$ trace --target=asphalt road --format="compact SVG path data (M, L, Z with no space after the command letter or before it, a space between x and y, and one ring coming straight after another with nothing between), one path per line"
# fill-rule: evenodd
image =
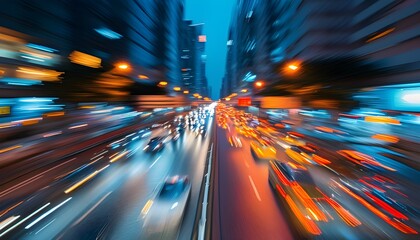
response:
M162 151L154 154L142 151L150 136L143 139L138 137L137 131L128 137L126 143L115 149L107 148L105 143L76 155L71 158L61 160L53 165L38 169L0 188L0 196L2 207L0 214L0 238L12 239L137 239L141 236L143 228L143 220L140 213L148 201L154 198L160 185L168 176L179 175L188 175L192 183L191 196L179 234L179 239L189 239L192 234L198 199L209 142L210 136L197 136L188 129L178 140L166 143ZM152 136L162 134L165 130L160 128L153 131ZM112 141L117 139L108 139Z
M318 190L324 193L325 198L333 199L340 207L360 221L359 225L351 226L334 210L321 209L328 215L329 221L317 223L321 230L321 234L309 237L315 239L417 239L420 224L418 184L420 171L395 159L386 156L398 154L383 145L365 141L371 139L372 134L365 134L363 127L353 134L347 133L346 135L319 131L315 129L319 124L306 123L305 127L299 126L282 130L278 136L266 134L272 140L277 151L275 160L278 161L303 164ZM216 135L216 148L217 160L214 171L216 171L212 218L212 239L300 239L307 236L301 235L300 225L281 196L268 185L268 161L253 158L250 151L249 139L237 133L230 118L225 129L218 127ZM285 152L292 144L281 137L291 131L300 132L303 136L301 141L317 146L316 154L331 162L327 164L306 163L301 160L292 159ZM351 162L336 152L345 149L358 151L374 158L383 167L361 166ZM228 140L228 136L240 138L242 146L236 147ZM361 140L360 135L366 135ZM231 109L226 111L232 113Z
M293 239L293 233L287 218L277 201L268 183L268 170L267 166L268 162L263 162L255 161L251 154L248 140L242 138L242 147L238 148L231 146L227 138L227 130L217 127L216 140L216 152L217 156L215 184L215 190L213 202L212 223L212 239L233 239L247 239L251 240L256 239ZM234 127L231 127L232 131L234 131Z

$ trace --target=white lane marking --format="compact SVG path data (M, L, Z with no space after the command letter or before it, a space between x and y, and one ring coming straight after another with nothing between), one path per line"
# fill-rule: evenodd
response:
M250 167L247 161L244 159L245 166L248 168Z
M58 205L48 211L39 217L34 221L25 227L25 229L28 229L40 221L44 218L46 217L57 209L59 208L67 202L71 200L73 198L71 197L67 199Z
M47 227L53 222L57 219L54 219L51 221L39 230L34 234L37 234L38 233Z
M210 181L211 167L213 147L213 143L212 142L210 149L210 154L208 160L208 170L205 176L206 178L206 182L204 196L202 204L202 210L199 225L198 239L200 240L204 240L205 233L206 229L206 222L207 210L208 200L209 196L208 195L210 183L208 182Z
M59 167L70 162L75 160L77 158L74 158L70 160L53 167L38 174L20 183L5 190L1 192L0 193L0 197L2 197L5 195L9 194L9 193L14 191L19 188L20 188L29 183L28 181L32 182L35 180L34 178L38 179L42 175Z
M18 226L33 216L39 212L43 209L50 205L50 203L48 203L46 204L34 212L17 223L2 233L0 234L0 238L1 237Z
M162 156L159 156L151 165L149 168L150 169L153 167L160 158Z
M14 222L14 221L20 217L20 215L16 216L12 216L8 218L1 222L0 223L0 230L1 230L6 227L10 224Z
M261 199L257 189L256 188L256 187L253 180L251 176L249 174L248 178L249 177L250 182L252 186L256 196L259 201L261 202Z
M94 209L108 197L112 192L111 190L110 192L109 192L103 197L82 216L72 225L72 227L78 224L91 213Z

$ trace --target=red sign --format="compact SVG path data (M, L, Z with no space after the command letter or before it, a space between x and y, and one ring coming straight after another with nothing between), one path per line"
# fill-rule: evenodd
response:
M238 106L251 106L251 97L239 97L238 100Z
M206 35L199 35L198 37L198 41L201 42L206 42Z

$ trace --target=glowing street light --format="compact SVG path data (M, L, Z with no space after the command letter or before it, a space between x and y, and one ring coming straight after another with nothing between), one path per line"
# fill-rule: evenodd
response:
M149 77L145 75L140 74L138 77L141 79L149 79Z
M125 63L121 63L117 64L117 67L122 70L125 70L129 68L129 65Z
M260 80L260 81L255 82L255 86L259 88L263 87L264 86L264 82Z
M158 85L163 87L167 86L168 82L164 81L161 81L161 83L160 81Z
M248 91L248 89L242 89L241 92L243 93L247 93Z
M290 64L289 66L288 64L288 68L294 71L298 69L299 67L298 66L294 64Z
M184 94L188 94L190 92L188 90L184 90L183 92Z
M293 60L295 61L290 62L285 65L283 70L285 74L293 75L300 71L301 66L301 62L297 60Z
M181 87L173 87L173 90L176 91L181 91Z

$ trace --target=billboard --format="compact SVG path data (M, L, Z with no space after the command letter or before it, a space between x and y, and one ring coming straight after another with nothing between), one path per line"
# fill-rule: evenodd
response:
M251 106L252 100L251 102L251 97L238 97L238 106Z
M206 42L206 35L199 35L198 37L198 41L201 42Z
M289 109L300 108L301 106L301 101L299 98L293 97L283 97L275 96L277 97L272 96L274 97L265 97L261 98L261 103L260 107L262 108L269 109Z
M0 106L0 116L3 116L10 115L11 111L11 110L10 106Z

